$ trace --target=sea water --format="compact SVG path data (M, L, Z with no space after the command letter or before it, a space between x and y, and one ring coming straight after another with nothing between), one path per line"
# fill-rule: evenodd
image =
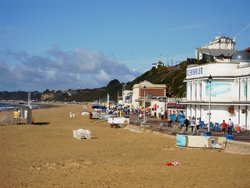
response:
M21 105L27 105L25 104L18 104L8 103L0 102L0 111L4 111L13 110L17 107ZM32 110L33 109L37 109L41 108L41 105L31 105Z
M0 111L2 111L13 110L15 107L13 104L7 103L0 103Z

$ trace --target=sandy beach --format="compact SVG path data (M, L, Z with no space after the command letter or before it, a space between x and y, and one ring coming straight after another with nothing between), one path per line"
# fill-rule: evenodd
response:
M227 153L223 151L176 147L174 138L153 134L149 132L131 131L127 129L117 128L111 128L105 121L95 120L91 120L86 116L81 116L82 105L70 105L61 107L33 110L34 118L36 125L10 125L0 126L0 170L0 187L8 187L12 188L17 187L61 187L142 187L228 187L250 187L250 155L244 155ZM93 133L94 139L77 139L73 138L72 130L81 128L88 129ZM166 162L177 161L183 165L171 167L166 166ZM69 118L69 111L76 114L76 118Z

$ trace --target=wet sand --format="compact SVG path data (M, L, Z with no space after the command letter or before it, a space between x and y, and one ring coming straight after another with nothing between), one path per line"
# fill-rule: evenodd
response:
M188 148L180 148L175 146L175 139L161 135L153 134L149 132L131 131L124 129L111 128L106 122L98 120L91 120L85 116L81 116L82 105L71 105L63 107L33 110L36 125L0 126L0 170L0 187L110 187L201 187L249 187L250 183L250 155L243 155L227 153L223 151L215 150L208 150ZM96 138L91 140L73 138L72 130L80 128L89 129ZM169 167L164 164L170 161L177 161L183 164L181 166ZM69 112L74 112L77 118L69 118Z

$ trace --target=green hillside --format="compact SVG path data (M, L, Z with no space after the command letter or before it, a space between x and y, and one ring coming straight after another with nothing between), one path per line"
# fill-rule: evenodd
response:
M154 84L166 84L167 88L167 96L172 97L183 97L185 93L186 89L186 84L182 81L185 79L186 75L186 71L187 65L191 63L192 62L184 61L183 62L175 66L170 67L168 66L161 66L157 68L153 68L135 79L127 84L126 89L132 89L133 85L142 81L146 80Z

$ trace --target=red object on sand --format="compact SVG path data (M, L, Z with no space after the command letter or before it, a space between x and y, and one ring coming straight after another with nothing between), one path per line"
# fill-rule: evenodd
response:
M175 161L173 162L168 162L164 165L169 166L179 166L183 165L179 162Z
M168 162L167 161L166 166L174 166L172 162Z

